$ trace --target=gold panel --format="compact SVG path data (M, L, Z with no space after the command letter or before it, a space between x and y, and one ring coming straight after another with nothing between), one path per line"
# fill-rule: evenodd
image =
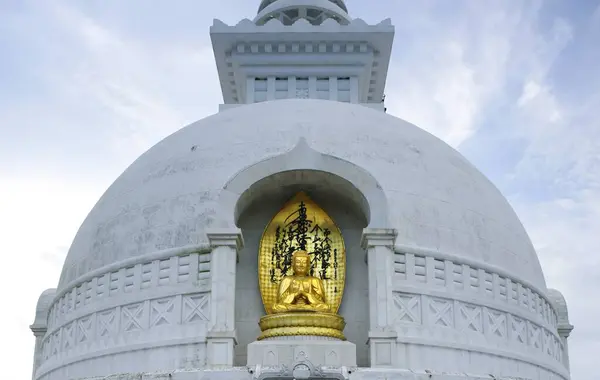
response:
M304 250L309 253L311 260L311 268L310 275L321 278L325 289L326 299L333 313L337 313L341 303L345 284L345 248L342 235L338 227L325 211L321 208L304 193L300 192L288 202L284 206L274 217L266 227L261 239L258 258L259 262L259 286L264 307L267 314L272 314L272 306L276 302L280 282L283 277L292 275L291 260L293 252L297 250Z

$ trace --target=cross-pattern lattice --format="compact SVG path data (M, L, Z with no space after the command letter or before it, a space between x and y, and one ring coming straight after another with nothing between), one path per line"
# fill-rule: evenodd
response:
M523 320L517 317L512 316L511 318L512 320L511 325L512 323L512 336L515 341L525 344L527 341L527 337L526 333L527 331L526 326L526 322Z
M187 296L183 297L183 315L182 315L184 323L189 323L201 321L208 321L209 317L208 313L209 299L208 295L204 294L205 295Z
M482 316L481 307L476 306L468 304L460 304L460 309L461 324L464 329L469 330L476 332L483 332L482 321Z
M529 324L529 329L530 333L529 335L530 341L530 345L535 348L541 348L541 329L536 325L532 323Z
M107 337L112 336L115 331L116 319L116 314L114 309L110 309L112 310L105 311L97 314L97 333L99 337Z
M554 338L550 332L544 329L543 332L544 346L546 354L550 356L554 356L554 348L555 350L554 343Z
M395 322L406 323L414 323L421 324L421 304L419 295L412 295L394 294L393 300L395 308L396 313L395 318Z
M56 332L52 335L51 345L52 347L52 356L56 355L59 351L60 353L60 347L61 341L60 330Z
M77 321L77 338L76 336L77 343L81 343L89 341L92 337L92 320L91 316L87 316Z
M175 309L174 298L171 297L167 298L151 301L150 308L150 327L157 326L173 324L174 317L173 313Z
M555 337L555 359L558 361L562 361L562 348L560 343Z
M502 312L495 310L488 309L487 314L488 315L489 331L492 335L502 338L506 338L507 329L506 318L506 314Z
M138 331L143 329L143 322L142 320L144 312L144 303L139 303L135 304L129 305L122 307L122 326L122 330L126 332Z
M308 99L309 97L309 90L307 89L297 89L296 92L296 98L303 99Z
M440 325L446 327L451 327L454 325L453 310L453 305L452 301L441 299L431 298L429 303L429 307L431 315L434 325Z
M63 350L66 351L74 347L75 345L75 337L76 325L74 321L63 327L62 338L63 346Z

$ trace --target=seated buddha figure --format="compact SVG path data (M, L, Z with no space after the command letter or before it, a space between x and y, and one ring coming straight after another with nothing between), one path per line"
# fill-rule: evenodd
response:
M330 312L331 308L326 302L324 287L321 279L309 275L310 263L310 257L306 251L299 250L295 252L292 257L292 263L293 275L287 276L283 278L280 284L278 294L277 301L272 308L272 313L297 312Z

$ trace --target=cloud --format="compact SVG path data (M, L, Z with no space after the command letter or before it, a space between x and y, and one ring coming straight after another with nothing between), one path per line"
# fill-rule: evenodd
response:
M438 15L441 7L411 5L410 17L397 24L395 55L392 63L386 101L389 111L426 129L460 150L491 178L509 198L526 227L537 250L549 286L561 290L566 296L575 330L570 340L572 377L592 380L595 369L594 357L588 353L600 351L600 332L595 322L600 315L600 307L589 302L590 288L600 288L600 258L593 249L600 245L597 232L600 228L600 126L599 118L600 98L595 92L600 84L600 74L586 76L590 91L569 81L574 71L589 72L590 56L597 57L600 49L586 44L577 47L593 33L598 37L597 12L592 15L589 30L579 25L575 28L565 15L558 16L543 2L487 3L485 12L476 2L464 2L464 8L445 18Z
M106 28L91 18L72 8L55 7L57 22L67 30L69 35L76 37L73 44L87 52L70 73L72 91L85 97L110 113L112 120L109 124L115 131L112 142L125 149L140 153L150 145L186 124L215 111L214 99L218 99L218 80L214 66L212 50L210 46L167 44L154 44L149 41L134 40ZM187 94L192 99L185 99ZM211 91L202 91L207 88Z
M600 313L600 305L589 300L595 298L595 290L599 288L600 280L600 257L594 248L600 246L600 238L597 233L600 229L600 197L597 192L582 191L578 196L567 199L559 199L536 203L528 202L522 203L513 198L513 203L533 241L541 261L549 287L559 289L566 298L569 309L570 322L576 327L569 339L569 344L572 379L593 379L595 375L592 371L597 366L595 353L600 351L600 333L596 322Z
M525 84L516 113L517 127L528 143L515 167L507 177L506 188L536 247L549 285L562 291L568 302L571 320L576 328L570 338L570 353L573 378L590 379L596 365L595 358L589 352L600 352L600 333L596 321L600 315L600 306L588 301L594 289L600 288L600 257L595 249L600 245L600 238L597 232L600 228L600 125L599 118L600 96L591 93L582 105L557 91L561 86L561 78L540 78L536 85ZM600 84L600 76L588 78Z
M406 18L396 23L397 29L395 50L388 88L387 104L390 112L416 124L456 147L471 137L481 125L482 114L493 100L503 94L512 62L519 58L515 56L516 45L520 46L530 40L528 35L521 33L530 29L531 18L537 8L531 9L518 7L504 3L500 6L492 4L484 10L477 2L465 2L463 8L453 11L451 18L441 14L447 11L444 7L417 6L399 10Z
M73 140L82 142L97 141L92 164L105 164L107 155L116 159L112 163L122 168L123 163L134 159L150 146L188 123L216 112L220 95L220 90L211 46L187 40L181 43L166 41L159 42L131 37L117 28L110 29L80 10L54 2L27 9L27 14L19 14L12 23L14 32L29 40L30 47L27 58L38 61L35 71L42 88L49 89L45 96L27 98L27 107L22 107L23 103L0 106L6 124L30 124L30 129L41 135L58 133L64 136L63 145L73 150ZM25 143L33 148L45 149L34 136L27 136ZM22 28L34 27L26 36ZM39 125L40 120L44 120L45 128Z
M0 324L5 341L10 343L12 365L5 368L6 376L10 378L23 378L30 371L34 338L28 326L33 323L37 299L43 290L56 286L69 243L73 238L78 227L101 193L101 187L83 185L76 181L69 181L58 178L17 178L0 176L0 231L2 231L2 252L4 272L0 279L0 286L3 304L7 306L6 312L0 313Z
M220 96L212 50L209 45L186 41L182 43L160 43L133 37L117 28L109 27L80 10L58 2L35 4L25 2L0 16L1 29L16 40L7 45L0 37L0 46L13 60L25 62L26 66L12 65L2 75L21 86L9 91L0 89L0 124L4 136L0 144L0 229L3 233L3 262L8 271L0 278L4 305L12 305L11 312L0 315L0 326L12 326L11 330L3 329L3 338L11 343L14 361L4 375L13 378L21 378L30 371L34 338L28 327L33 321L37 299L43 290L56 286L68 248L80 224L107 187L130 162L153 144L186 124L216 111Z

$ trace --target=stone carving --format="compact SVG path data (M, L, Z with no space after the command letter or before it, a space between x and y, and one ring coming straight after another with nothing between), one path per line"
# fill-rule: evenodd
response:
M46 361L54 356L67 352L73 354L82 354L93 347L106 348L117 345L115 338L131 332L141 332L166 326L181 325L207 322L210 308L208 292L181 296L173 296L110 308L83 316L60 327L45 337L42 343L42 359ZM94 342L95 343L103 343L94 347Z
M161 299L155 300L150 301L150 327L172 324L173 322L175 306L174 303L174 298L170 297Z
M538 326L530 322L528 322L529 338L529 345L534 348L538 349L542 349L541 334L542 329Z
M121 308L122 313L121 318L121 330L124 332L129 332L138 331L144 329L144 307L145 303L139 303L135 304L127 305Z
M77 344L86 342L92 338L93 330L92 332L93 326L93 321L92 316L87 316L82 318L77 321L78 328L77 335Z
M431 297L429 301L429 307L431 320L432 320L434 325L437 325L447 327L454 327L453 305L452 301L444 299Z
M523 320L515 316L511 316L512 324L512 335L515 341L523 344L527 344L527 335L526 322Z
M507 332L506 314L492 309L487 309L488 322L489 330L493 336L501 338L506 338L507 335L506 330Z
M460 293L468 290L469 295L475 293L480 297L493 302L503 302L519 307L533 319L537 317L549 326L556 328L559 323L555 312L546 299L525 285L517 283L503 276L467 265L450 262L442 269L437 260L433 258L432 273L427 273L426 257L421 255L406 253L396 253L394 262L395 274L398 279L408 281L409 272L414 282L423 282L435 288L443 288L447 283L451 284L454 292ZM410 315L403 315L404 322L409 322ZM397 305L400 300L395 300Z
M96 314L96 318L98 323L97 329L98 337L109 337L114 335L116 328L116 309L111 309L109 310L103 311Z
M296 92L296 98L303 99L308 99L309 97L309 90L307 89L297 89Z
M462 304L462 302L459 306L459 314L461 318L461 324L463 329L466 330L481 333L483 332L482 310L481 307L469 304Z
M395 292L393 296L395 321L399 329L414 327L421 328L426 320L432 328L449 328L459 332L467 331L495 339L498 344L505 342L506 348L513 347L512 342L518 343L524 350L537 349L541 355L552 357L556 362L562 360L563 346L557 335L545 327L505 311L484 307L477 306L469 303L425 295ZM421 316L421 305L426 305Z
M207 321L210 319L208 314L209 302L210 298L209 298L208 294L202 294L198 295L187 295L183 297L183 319L184 323L191 323L199 321Z
M70 289L64 291L63 296L55 301L48 314L48 332L41 342L41 354L40 364L58 355L80 355L98 349L110 348L121 344L122 334L130 335L129 339L139 339L141 333L157 328L195 323L205 323L209 320L210 298L208 293L210 277L210 253L192 253L182 256L174 256L169 258L138 263L120 270L107 272L73 285ZM151 297L158 292L172 293L167 285L183 286L194 290L188 294L178 296L169 295L164 297L131 304L119 304L119 298L135 290L145 292ZM117 305L97 310L96 301L101 297L103 303Z
M289 367L285 365L273 366L267 366L257 365L248 369L252 376L253 380L290 379L302 380L311 379L321 379L344 380L348 380L350 375L350 369L345 367L315 366L307 359L303 359L297 361Z
M67 351L74 347L75 345L75 322L72 322L64 327L62 333L63 341L63 345L62 349L63 351Z
M55 301L49 312L48 321L48 329L51 330L60 325L70 321L69 315L73 312L78 311L88 306L93 298L113 298L125 293L133 292L136 285L140 289L147 289L153 286L152 269L155 262L159 267L158 276L155 280L155 286L173 285L170 279L175 279L176 283L183 283L197 280L198 285L207 285L210 277L210 254L195 253L190 255L180 256L175 259L157 260L147 263L142 263L117 271L109 272L79 284L74 285L72 289L68 291L59 299ZM192 257L198 257L197 267L191 269ZM198 276L190 276L193 270ZM134 269L139 266L139 273ZM122 281L123 286L116 286ZM172 265L175 261L178 265Z
M414 295L407 295L395 293L393 297L393 301L398 311L395 317L395 322L399 323L414 324L421 324L421 297Z

